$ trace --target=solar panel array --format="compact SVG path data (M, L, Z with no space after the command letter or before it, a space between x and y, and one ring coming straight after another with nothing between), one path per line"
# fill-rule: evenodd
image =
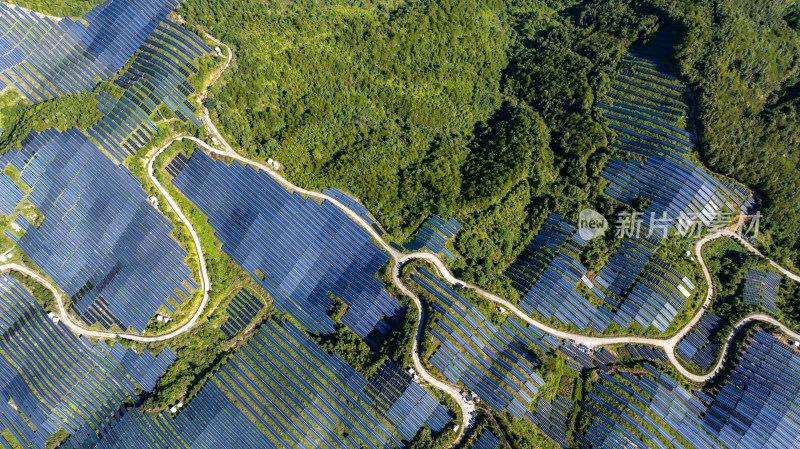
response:
M609 126L618 133L614 147L638 155L639 159L612 159L601 174L609 183L604 193L626 204L633 204L636 198L649 199L649 204L642 214L642 220L631 229L639 229L638 235L627 236L618 250L596 277L596 283L616 294L627 296L628 300L621 305L618 322L624 329L634 321L646 328L652 326L664 333L695 288L689 280L665 263L653 257L668 232L675 229L690 233L698 224L710 226L723 208L738 209L741 193L740 189L718 181L686 157L697 141L694 136L675 125L679 117L684 116L689 107L684 96L685 88L675 77L664 73L665 67L655 59L666 53L669 42L659 37L646 47L634 49L622 60L626 67L607 96L615 101L610 104L598 104L609 121Z
M687 160L685 156L694 146L696 139L692 134L664 120L668 116L683 115L689 108L683 93L687 90L676 78L661 71L663 67L655 60L633 55L645 53L651 54L649 46L634 49L622 62L628 67L617 79L608 96L616 100L612 105L598 104L604 110L612 128L619 133L615 147L646 157L645 163L614 161L613 170L604 170L604 176L611 181L605 193L629 204L637 195L654 201L645 212L645 216L662 217L665 212L673 221L683 212L709 225L721 208L729 206L731 198L738 194L730 191L730 184L717 181L701 168ZM650 45L670 45L665 42L657 42ZM664 54L660 51L652 54Z
M525 417L529 406L545 382L535 370L538 365L536 357L528 348L535 346L546 352L562 344L558 339L532 326L525 327L510 317L497 328L473 305L457 292L425 269L419 268L420 276L413 274L411 279L437 300L430 303L431 308L445 319L436 322L430 331L440 346L428 361L450 381L462 384L474 392L493 409L500 413L507 411L519 419Z
M512 281L512 285L525 294L519 303L520 307L530 314L538 313L548 319L554 318L565 325L573 325L582 330L590 329L601 334L612 321L627 329L634 320L645 328L652 326L664 332L685 303L690 290L695 288L691 282L662 260L654 256L656 246L644 240L625 239L620 248L594 280L597 284L626 299L621 302L606 294L586 276L587 269L578 260L587 242L581 236L576 223L552 213L546 220L538 234L516 261L506 270L506 274ZM619 279L626 279L635 284L631 290L627 292L608 282L607 273L615 270ZM606 306L596 306L577 292L577 286L582 282L596 298L605 302Z
M71 433L84 429L95 429L104 425L105 416L116 412L128 401L138 402L137 390L152 391L156 383L177 356L166 348L156 357L146 351L141 354L116 346L110 349L102 343L93 344L82 337L77 339L63 324L51 321L36 301L17 281L4 274L0 276L0 355L5 363L0 364L0 429L5 429L25 447L44 448L45 442L61 428Z
M591 424L583 434L577 434L576 439L583 447L594 448L650 447L661 449L673 448L684 449L720 449L725 448L706 432L700 415L707 409L702 403L674 381L651 366L646 364L647 375L635 375L625 372L613 376L600 372L600 380L596 382L581 405L583 411L591 417Z
M221 329L225 333L228 338L232 338L248 325L264 306L263 302L244 288L235 296L226 308L226 312L229 317Z
M229 447L268 448L301 447L334 449L343 448L399 448L425 424L440 433L451 418L446 410L417 384L395 383L377 392L372 385L383 380L392 367L387 364L376 381L366 379L336 355L329 355L290 322L269 321L221 368L192 400L174 417L164 414L154 418L136 411L127 414L110 429L99 442L89 436L83 436L83 443L74 438L64 448L218 448Z
M445 245L447 241L453 239L462 226L459 222L452 218L445 220L437 215L432 215L425 223L412 241L405 245L406 249L412 251L417 251L423 248L427 248L435 253L444 253L449 259L453 260L455 256Z
M800 353L766 332L758 330L748 342L732 373L714 399L703 419L703 428L730 449L762 448L789 448L800 447Z
M412 381L412 377L390 361L386 361L370 379L364 391L377 413L394 425L398 432L406 441L410 441L423 424L432 429L443 429L451 419L451 414L417 383Z
M653 347L646 345L636 345L626 344L625 347L631 358L636 359L641 359L656 362L668 363L668 358L662 349Z
M329 293L335 295L349 306L341 321L369 344L375 344L375 333L386 334L405 311L404 307L384 290L384 284L374 276L390 257L370 240L371 236L331 202L325 201L321 205L310 199L289 192L265 172L235 163L228 165L221 161L215 161L201 151L196 151L185 165L170 166L173 173L182 167L173 181L174 185L207 216L223 246L223 250L247 271L272 297L277 308L292 315L311 332L329 333L335 331L335 323L327 314L334 302Z
M322 191L322 193L337 200L357 214L372 226L375 222L369 215L369 211L360 202L337 189L331 186L330 188Z
M0 213L11 216L18 204L25 198L25 191L17 185L12 179L7 176L4 172L0 171Z
M780 448L799 447L800 438L800 353L775 337L759 329L747 342L729 377L725 380L715 398L698 390L691 394L669 377L646 364L647 375L623 372L613 376L600 372L600 378L582 405L582 409L592 417L593 422L585 433L577 437L582 446L594 448L635 447L721 449Z
M486 430L479 437L476 441L471 447L471 449L496 449L500 443L500 439L496 436L490 431Z
M725 188L731 193L731 199L735 204L739 204L739 211L746 215L753 215L759 207L759 205L752 192L744 186L740 184L733 185L723 179L721 182Z
M570 414L575 405L572 401L559 395L551 404L541 398L537 400L534 412L528 412L527 417L542 430L544 434L554 441L562 448L568 448L567 433L570 427Z
M550 214L537 235L520 256L506 271L506 275L512 280L512 285L525 295L518 305L531 315L537 312L548 319L555 318L564 325L572 324L583 330L589 329L602 333L613 319L613 313L604 306L595 306L576 291L578 284L582 281L598 299L613 301L591 283L586 276L587 269L579 262L579 256L587 242L581 236L577 229L577 224L556 214Z
M27 199L45 216L40 226L35 227L22 216L18 216L17 223L27 231L18 243L21 249L73 299L76 312L90 325L98 322L108 329L113 322L123 329L132 328L141 333L160 307L166 307L171 313L196 287L190 271L184 263L188 253L169 235L174 226L149 203L137 179L124 167L116 165L75 128L62 132L48 130L42 133L32 132L10 162L21 172L21 181L32 189Z
M772 270L763 271L750 268L745 275L745 283L743 293L743 299L745 303L756 305L761 305L773 313L777 313L775 302L777 295L777 291L783 277Z
M722 320L716 315L712 313L706 313L697 326L696 330L688 334L679 344L676 349L677 355L687 362L691 360L701 368L705 370L709 370L716 360L716 353L719 347L709 341L711 334L715 332Z
M10 85L15 87L34 103L94 89L97 79L107 80L120 70L153 31L180 2L176 0L109 0L85 15L82 20L50 18L0 2L0 71L0 90Z
M164 104L185 123L192 122L198 127L203 127L202 122L195 116L197 108L188 101L188 97L194 93L194 89L186 80L198 71L194 60L210 51L209 47L188 31L170 21L160 23L144 43L126 72L114 82L126 91L121 97L115 98L103 92L97 93L98 107L106 116L86 131L120 162L140 149L158 129L149 117Z

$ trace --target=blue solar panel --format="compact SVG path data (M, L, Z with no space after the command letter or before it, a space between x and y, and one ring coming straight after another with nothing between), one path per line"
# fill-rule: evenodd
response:
M390 257L370 240L371 236L334 205L326 201L322 205L287 191L268 174L237 164L228 165L221 161L215 161L201 151L195 151L191 159L180 168L175 168L173 184L209 217L209 223L216 231L216 236L223 242L223 250L245 269L273 297L275 306L280 310L292 314L310 331L328 333L335 329L334 321L326 315L333 305L329 291L349 306L342 320L348 327L371 344L376 344L373 333L386 334L406 309L384 290L384 285L374 276Z
M483 432L471 447L471 449L496 449L500 443L500 439L491 432L487 430Z
M445 247L447 241L453 239L462 226L453 219L446 221L437 215L432 215L425 223L413 240L405 245L406 250L417 251L426 248L436 253L443 253L451 260L455 259L455 255Z
M172 224L151 206L137 179L124 167L115 165L79 131L71 129L63 133L52 130L31 134L23 143L24 153L36 155L21 169L21 180L32 189L28 199L45 217L38 229L28 225L25 220L17 220L24 226L30 226L18 245L74 300L76 312L90 324L99 320L106 328L113 322L126 330L129 326L141 333L161 305L172 309L179 301L175 293L180 284L193 285L191 271L182 263L188 255L169 234L172 229Z
M22 188L17 185L12 179L7 176L4 172L0 171L0 213L7 215L11 215L17 206L23 199L25 197L25 193Z
M159 379L176 357L168 348L155 357L147 351L138 354L130 349L126 351L118 347L112 350L102 343L93 344L84 338L75 337L63 324L52 322L33 297L16 281L6 275L0 275L0 349L4 362L0 367L0 388L4 398L0 405L0 421L24 447L44 447L45 441L62 428L71 431L75 429L88 429L91 433L105 425L105 417L124 407L124 402L137 400L137 389L151 393Z
M80 22L67 17L56 23L50 20L42 20L35 13L0 2L0 16L8 29L0 37L0 47L3 55L0 59L0 73L8 77L32 102L38 102L92 88L96 78L107 80L124 65L145 40L176 6L177 2L161 0L109 0L88 13Z
M451 414L417 383L412 382L399 368L387 361L373 377L367 379L335 355L326 354L321 348L292 324L268 321L210 380L177 416L162 414L155 418L134 410L115 420L100 439L74 436L62 448L118 448L139 447L158 448L195 447L226 448L230 447L259 448L310 447L331 448L355 447L384 448L403 447L424 425L440 433L452 418Z
M242 290L236 295L228 306L225 312L230 316L224 325L220 328L230 339L247 326L250 322L264 306L263 302L246 290Z

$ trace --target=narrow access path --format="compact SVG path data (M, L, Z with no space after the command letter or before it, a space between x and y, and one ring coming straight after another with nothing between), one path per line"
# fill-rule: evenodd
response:
M182 223L186 226L192 238L198 258L200 275L200 288L202 292L202 301L189 320L176 329L166 334L157 336L144 336L136 334L91 330L73 319L66 309L64 299L60 291L46 279L31 269L17 264L0 265L0 272L12 270L21 272L33 278L51 291L54 296L60 321L73 332L96 338L118 338L147 343L169 340L190 330L195 326L202 315L208 302L208 294L210 282L206 266L206 262L199 238L193 227L172 197L154 176L153 171L153 161L176 140L172 140L161 148L147 161L147 173L150 179L165 198Z
M204 35L218 46L223 47L227 50L227 58L225 64L220 68L203 93L200 97L200 104L202 112L201 120L204 122L210 134L217 139L223 149L228 153L235 154L235 152L221 133L211 119L209 111L205 105L205 101L207 98L211 87L216 84L223 74L231 65L233 58L233 52L230 47L207 32L203 30Z

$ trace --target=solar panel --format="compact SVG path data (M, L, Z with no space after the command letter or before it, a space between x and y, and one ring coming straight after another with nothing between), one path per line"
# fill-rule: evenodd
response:
M170 235L173 226L149 202L138 181L125 167L116 165L75 128L62 132L51 130L40 133L33 132L23 143L24 151L37 156L21 167L21 181L32 189L28 199L45 218L39 227L28 226L25 219L17 220L29 229L19 241L19 247L72 298L76 313L90 321L89 312L93 310L109 314L125 331L130 327L141 333L160 307L174 308L171 302L180 303L174 293L181 284L196 289L190 270L184 263L187 253Z
M10 31L0 35L0 43L4 56L0 60L0 73L11 80L33 103L44 101L94 87L96 78L107 80L123 66L155 28L177 6L176 2L161 0L109 0L88 13L80 22L67 17L56 23L49 20L42 20L33 12L0 2L0 18L13 23Z
M223 246L223 250L245 269L273 297L275 306L280 310L291 314L312 332L332 333L336 326L327 313L335 303L329 292L348 305L348 309L342 319L343 323L373 346L380 336L387 333L405 312L405 308L385 291L383 283L375 277L378 270L389 260L389 256L370 240L371 235L330 202L318 203L289 192L265 172L259 172L251 167L215 161L201 151L195 151L184 167L180 168L172 183L207 216Z
M94 344L82 337L76 337L61 323L50 319L26 289L14 279L2 274L0 278L0 354L5 362L0 367L0 388L4 393L4 400L0 407L0 421L24 447L43 447L47 440L62 428L69 430L82 428L94 431L105 426L104 417L122 408L124 402L138 400L136 390L151 392L159 379L176 358L175 354L167 348L156 356L146 351L139 354L130 349L126 351L117 345L112 349L101 343Z
M94 448L141 447L141 441L146 441L145 446L169 449L179 447L234 447L259 448L308 447L338 448L343 447L401 448L425 425L435 432L441 432L452 419L452 415L426 391L389 361L368 380L337 356L328 354L291 323L271 320L264 324L246 344L217 371L195 397L190 400L176 416L164 413L156 417L134 410L115 420L101 438L83 441L75 435L62 448Z
M452 219L446 221L437 215L432 215L425 223L412 241L404 245L408 251L418 251L424 248L428 249L435 253L442 253L452 260L456 257L449 249L444 246L448 240L453 239L461 227L459 223Z

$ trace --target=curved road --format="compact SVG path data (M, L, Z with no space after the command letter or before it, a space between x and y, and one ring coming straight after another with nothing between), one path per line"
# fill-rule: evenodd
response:
M0 272L12 270L21 272L34 279L50 290L54 296L60 321L73 332L96 338L118 338L147 343L169 340L192 329L204 312L208 301L208 294L210 282L202 249L199 238L191 224L174 200L153 175L153 163L156 157L177 140L172 140L153 155L148 161L147 170L148 175L159 191L166 199L178 217L186 226L192 238L200 267L200 278L203 295L200 305L190 319L178 328L166 334L157 336L143 336L135 334L89 330L81 323L76 322L68 312L64 304L64 300L59 290L46 279L31 269L17 264L0 265Z

